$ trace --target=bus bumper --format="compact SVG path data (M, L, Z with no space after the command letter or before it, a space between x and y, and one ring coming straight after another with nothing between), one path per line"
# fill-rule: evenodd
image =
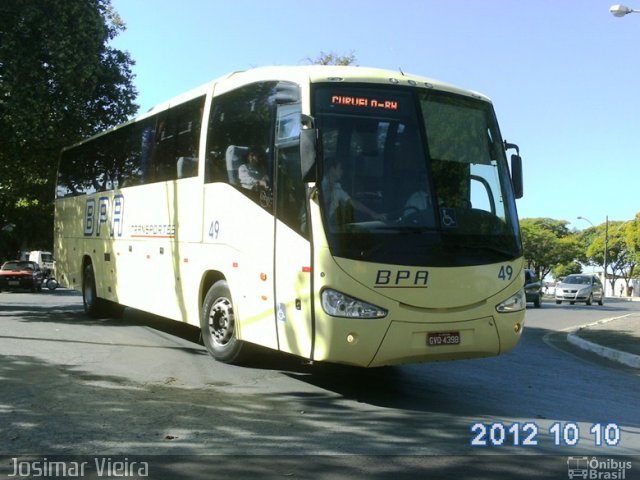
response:
M378 351L368 366L373 367L406 363L413 363L429 361L440 361L493 356L500 354L500 341L493 316L469 321L430 324L395 321L391 323L389 329L382 342Z
M364 348L356 342L351 346L344 345L339 355L334 351L333 361L368 367L376 367L403 364L478 358L496 356L512 349L516 346L522 334L524 318L523 314L509 313L463 321L427 323L400 321L391 321L377 348Z

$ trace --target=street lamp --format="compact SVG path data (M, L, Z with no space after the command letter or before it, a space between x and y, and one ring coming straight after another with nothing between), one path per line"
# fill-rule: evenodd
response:
M640 13L640 10L636 10L621 4L615 4L617 5L612 5L609 10L612 14L613 15L617 17L622 17L628 14L633 13Z
M602 280L605 293L606 293L607 271L608 255L607 257L608 245L608 214L606 217L605 228L604 251L603 274L603 280ZM578 215L577 219L583 220L589 223L593 227L595 228L594 224L588 219ZM619 7L619 5L614 5L614 7ZM613 6L611 10L613 11Z
M604 294L606 297L606 292L607 270L607 266L608 236L608 214L606 217L605 232L605 236L604 257ZM613 296L614 292L612 292Z
M595 225L588 219L584 217L580 216L578 216L577 219L586 221L587 222L591 225L592 228L595 228ZM592 266L592 272L596 273L595 272L595 266Z
M588 222L591 226L595 228L594 224L588 219L584 217L580 216L578 216L577 219L583 220Z

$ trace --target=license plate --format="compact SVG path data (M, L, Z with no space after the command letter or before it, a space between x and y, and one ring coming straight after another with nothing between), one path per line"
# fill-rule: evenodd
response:
M449 332L432 332L427 334L426 344L430 347L436 346L455 345L459 345L461 342L460 332L456 331L451 331Z
M20 282L19 281L11 280L9 282L8 280L8 285L13 286L19 286Z

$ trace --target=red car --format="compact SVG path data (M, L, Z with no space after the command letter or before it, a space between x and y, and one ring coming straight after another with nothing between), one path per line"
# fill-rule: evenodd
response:
M5 262L0 269L0 290L28 289L34 292L41 291L44 275L37 262L13 260Z

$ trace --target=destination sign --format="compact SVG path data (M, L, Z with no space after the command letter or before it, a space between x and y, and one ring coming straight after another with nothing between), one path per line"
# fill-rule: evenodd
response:
M355 107L384 110L390 110L394 111L399 110L399 101L394 100L345 95L332 95L330 101L331 105L335 105Z

